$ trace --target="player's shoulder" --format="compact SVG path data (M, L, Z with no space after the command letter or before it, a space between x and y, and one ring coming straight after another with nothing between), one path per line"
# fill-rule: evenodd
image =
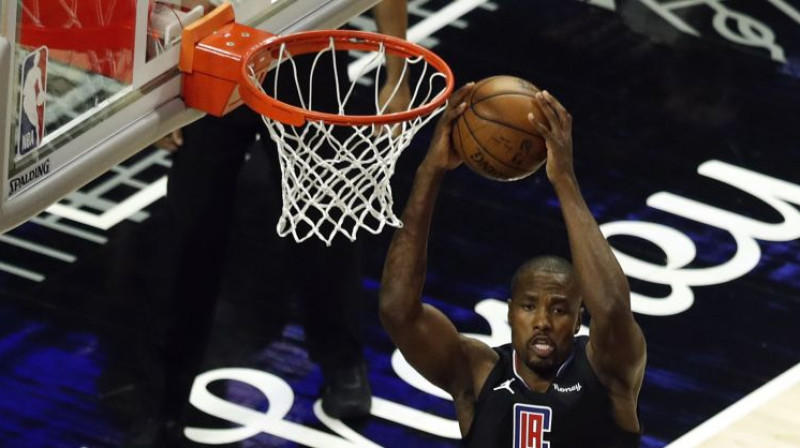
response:
M477 339L462 335L460 337L460 344L462 352L469 360L472 365L485 363L494 366L500 358L499 353L494 349L485 343Z
M490 374L501 358L500 354L494 349L485 343L477 339L461 335L460 342L462 352L467 359L469 367L469 379L468 383L476 397L486 379Z

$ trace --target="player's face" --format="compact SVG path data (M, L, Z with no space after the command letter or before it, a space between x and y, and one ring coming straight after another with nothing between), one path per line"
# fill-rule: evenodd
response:
M546 377L554 375L557 369L571 354L574 335L579 327L580 300L574 278L568 274L536 271L529 271L521 274L517 282L513 287L512 297L509 303L508 319L511 326L513 346L524 363L537 374Z

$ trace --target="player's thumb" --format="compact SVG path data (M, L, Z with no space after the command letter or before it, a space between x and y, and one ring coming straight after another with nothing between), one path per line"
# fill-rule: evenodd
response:
M173 140L177 146L182 146L184 142L183 138L182 131L181 129L178 129L173 132L172 137L173 135Z

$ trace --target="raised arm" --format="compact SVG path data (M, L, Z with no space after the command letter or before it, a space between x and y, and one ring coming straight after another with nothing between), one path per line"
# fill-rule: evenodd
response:
M421 298L426 275L428 235L435 203L445 173L459 165L461 161L450 148L450 134L453 121L464 109L463 99L472 88L472 83L462 88L451 97L450 104L437 125L428 154L418 169L410 196L402 216L403 227L396 231L388 251L384 267L380 297L380 317L386 331L409 363L429 381L447 391L456 398L470 387L470 348L463 345L475 342L461 337L450 320L436 308L422 303ZM488 352L494 352L486 346Z
M616 407L619 423L626 429L634 431L639 429L636 414L636 401L643 377L646 358L646 351L644 337L632 314L630 302L630 291L626 277L581 194L573 167L572 144L572 117L558 101L547 92L537 94L535 99L550 127L531 119L536 128L546 140L548 152L547 175L559 199L568 234L573 264L578 278L582 298L591 315L590 341L587 350L588 357L600 379L610 390Z
M386 112L397 112L406 110L410 101L410 89L407 76L401 79L404 65L404 58L389 56L386 63L386 78L379 94L380 106L391 100ZM406 39L408 23L407 6L407 0L383 0L372 9L379 33L402 39ZM394 91L399 82L400 84L396 94Z
M379 33L388 35L402 39L406 39L406 35L408 22L407 9L407 0L383 0L373 7L373 13Z

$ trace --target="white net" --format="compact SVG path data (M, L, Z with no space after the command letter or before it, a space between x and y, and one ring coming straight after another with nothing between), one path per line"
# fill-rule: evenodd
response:
M398 158L416 133L446 106L442 105L429 114L417 115L412 119L391 124L342 125L309 120L302 126L291 126L264 116L263 120L273 141L277 143L282 177L282 213L276 230L282 236L292 235L298 243L315 236L329 245L340 234L354 241L360 228L377 235L386 225L399 227L403 224L393 211L393 197L390 183ZM384 115L398 95L403 95L404 79L408 81L409 104L405 110L411 110L428 103L446 89L446 76L434 68L422 57L404 59L401 78L394 85L387 85L384 78L386 54L383 44L374 53L373 60L351 79L340 71L337 59L347 57L336 50L335 40L331 38L329 47L312 55L308 61L301 61L302 57L290 55L284 46L280 47L272 80L265 83L272 97L304 109L346 115ZM329 102L334 111L314 109L320 97L336 100ZM381 103L381 90L387 95Z

